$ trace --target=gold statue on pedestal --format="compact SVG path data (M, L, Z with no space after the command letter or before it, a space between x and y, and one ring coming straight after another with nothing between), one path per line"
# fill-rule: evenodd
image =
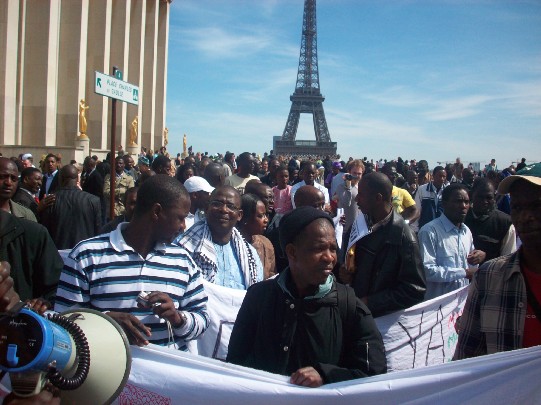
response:
M129 146L137 146L138 134L138 115L137 117L136 115L131 124L130 133Z
M163 132L163 146L167 147L168 143L168 132L169 132L167 127L166 127Z
M87 111L89 108L84 99L81 99L79 105L79 138L87 138L86 132L87 130L86 109Z

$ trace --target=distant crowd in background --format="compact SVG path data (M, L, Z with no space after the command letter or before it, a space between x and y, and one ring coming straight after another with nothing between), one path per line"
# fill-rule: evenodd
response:
M229 288L249 290L233 329L227 358L230 362L291 376L292 383L311 387L386 372L385 351L373 318L398 311L469 285L470 289L465 311L457 327L459 335L456 359L541 344L541 163L527 165L524 157L518 165L499 169L494 158L479 171L459 158L453 163L430 166L427 160L392 160L331 156L298 156L227 152L215 155L204 153L170 156L164 146L155 152L142 148L138 155L129 155L120 146L116 154L103 160L91 155L82 162L62 162L61 156L52 153L36 158L26 152L13 158L0 157L1 260L9 262L16 292L38 311L53 307L59 311L81 305L108 312L124 329L134 345L154 343L186 350L186 343L203 333L209 322L202 279ZM111 202L110 185L114 178L116 190ZM137 298L145 290L147 307ZM63 261L57 251L67 251ZM298 319L287 315L295 309Z

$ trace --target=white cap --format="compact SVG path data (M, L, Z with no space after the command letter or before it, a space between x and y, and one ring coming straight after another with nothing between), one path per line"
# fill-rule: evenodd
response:
M214 189L207 181L207 180L202 177L198 176L192 176L185 181L184 184L185 187L189 193L193 193L199 191L205 191L211 193Z
M22 160L33 159L33 156L29 153L25 153L27 154L23 154L21 158Z

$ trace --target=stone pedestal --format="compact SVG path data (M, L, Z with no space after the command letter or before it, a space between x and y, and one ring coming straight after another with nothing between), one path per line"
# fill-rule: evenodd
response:
M130 145L126 146L126 153L130 154L132 156L137 156L139 152L140 147L136 144L132 145ZM136 160L135 158L134 160Z
M84 157L89 156L90 152L90 141L88 137L86 134L82 134L78 136L77 136L75 140L75 147L83 147L84 153Z

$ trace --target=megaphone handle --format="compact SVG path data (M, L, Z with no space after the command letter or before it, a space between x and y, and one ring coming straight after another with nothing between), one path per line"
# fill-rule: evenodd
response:
M90 352L88 342L81 328L73 321L59 314L55 314L49 315L48 319L62 327L72 336L76 346L76 352L78 360L77 368L73 377L69 378L65 377L52 365L47 373L47 377L54 386L62 390L72 390L76 389L82 385L86 379L88 375L90 364Z

